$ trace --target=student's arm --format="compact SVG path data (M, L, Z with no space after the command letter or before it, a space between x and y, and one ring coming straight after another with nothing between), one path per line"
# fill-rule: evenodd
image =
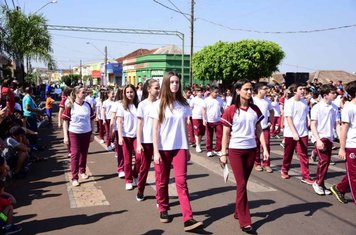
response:
M158 145L159 139L159 134L160 124L158 119L153 119L153 136L152 134L153 141L154 159L154 163L156 164L160 164L161 158L159 151Z
M188 144L189 142L188 133L188 129L186 124L185 126L186 140ZM189 147L188 146L187 153L188 161L189 161L191 156L190 155ZM185 123L188 123L187 119L189 119L189 116L185 118Z
M318 123L317 120L311 120L311 124L310 125L313 137L314 137L316 141L316 145L317 149L322 150L323 150L325 146L324 147L324 143L320 140L319 132L318 134L317 127Z
M206 107L203 107L202 109L202 113L203 125L206 126L207 125L206 112Z
M287 124L291 130L291 131L293 135L293 139L297 141L299 140L299 136L294 125L292 118L289 116L286 117Z
M137 125L136 142L137 144L136 149L137 153L141 153L143 151L142 142L143 123L143 118L141 117L137 117Z
M270 110L269 111L269 118L268 122L271 124L274 117L274 110L272 109Z
M106 109L103 105L101 108L101 116L103 120L104 123L106 123L106 115L105 115L106 113Z
M260 122L258 124L257 122L256 129L256 133L258 138L259 138L261 145L263 148L263 160L268 160L270 156L269 155L268 151L267 150L267 146L266 142L262 129Z
M230 138L231 128L224 125L223 127L222 140L222 146L221 150L222 154L221 153L220 161L224 163L227 163L228 147L229 140Z
M68 120L64 120L63 123L63 131L64 141L63 139L64 144L68 145L69 144L68 135L68 130L69 124Z
M58 128L61 128L62 124L62 116L64 109L63 107L59 107L58 118Z
M340 142L339 157L344 160L346 159L346 150L345 152L346 140L347 134L349 127L349 123L343 122L342 121L340 137Z
M117 118L118 134L118 141L119 145L123 145L123 132L122 134L123 130L123 117L119 116Z
M114 133L114 130L115 122L117 122L116 111L115 112L111 112L110 125L110 133Z

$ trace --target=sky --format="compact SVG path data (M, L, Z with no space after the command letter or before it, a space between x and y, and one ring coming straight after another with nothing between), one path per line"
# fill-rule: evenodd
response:
M205 46L215 44L218 40L229 42L238 41L243 39L266 40L278 43L286 55L279 67L280 72L310 72L318 70L343 70L356 73L356 0L209 0L195 0L195 12L194 51L199 51ZM190 23L183 15L168 9L151 0L60 0L41 9L50 0L7 0L8 5L12 8L12 2L21 7L21 10L27 14L36 12L44 15L50 25L98 27L130 29L150 29L176 31L184 33L185 37L185 51L189 54L190 46ZM109 59L118 58L140 48L152 49L167 45L175 45L182 48L182 41L176 36L142 35L113 34L60 31L51 31L53 42L53 55L59 68L67 69L73 66L78 66L81 59L83 64L104 61L104 49L107 45ZM171 8L175 6L183 13L190 13L191 0L155 0ZM272 32L299 31L339 27L348 25L355 25L352 27L320 32L289 34L284 33L278 34ZM273 33L264 33L248 32L235 29L243 29ZM33 66L42 66L38 62ZM0 0L1 5L6 0Z

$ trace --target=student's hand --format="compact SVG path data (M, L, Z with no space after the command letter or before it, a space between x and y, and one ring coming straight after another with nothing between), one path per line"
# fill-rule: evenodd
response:
M190 161L191 157L191 155L189 149L187 151L187 162Z
M91 134L90 138L90 142L93 142L94 140L94 134Z
M319 139L316 143L317 150L318 149L320 150L323 151L325 147L323 142L320 140Z
M339 153L338 154L340 159L345 160L346 158L346 152L344 148L340 148L339 151Z
M297 134L293 134L293 140L298 141L299 139L299 135Z
M136 151L139 155L140 154L143 153L144 149L143 150L142 144L137 144Z
M190 125L191 121L190 122L190 118L187 118L187 125Z
M63 141L65 145L69 145L69 143L68 138L65 137Z
M123 138L121 137L119 137L118 143L119 145L123 145Z
M203 125L206 126L207 126L207 122L206 119L203 119Z
M269 159L270 157L270 156L267 150L264 150L263 153L263 160L265 161Z
M155 152L157 153L154 153L153 160L154 158L154 163L156 164L160 164L161 160L161 157L159 152Z
M58 128L61 129L62 127L61 122L58 123Z

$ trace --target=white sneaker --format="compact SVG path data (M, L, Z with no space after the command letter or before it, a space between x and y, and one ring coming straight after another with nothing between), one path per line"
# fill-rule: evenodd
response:
M125 178L125 173L122 171L118 173L118 177L121 178Z
M213 155L215 155L221 157L222 153L221 151L213 151Z
M102 144L106 143L105 142L102 138L99 143Z
M80 178L84 179L88 179L90 177L85 173L83 173L79 175L82 177Z
M125 188L128 192L128 190L132 190L133 188L133 187L132 183L127 183L125 184Z
M332 193L329 189L325 188L324 187L324 191L325 195L331 195Z
M213 153L211 152L207 152L207 157L213 157Z
M199 145L196 146L196 151L197 153L201 153L202 151Z
M314 190L316 194L321 195L325 195L325 193L323 187L319 186L315 181L312 185Z
M111 145L107 147L107 151L112 151L113 149Z
M80 185L78 181L79 180L73 180L72 182L72 186L75 187L76 187Z
M133 178L132 186L135 187L137 187L138 183L138 178Z

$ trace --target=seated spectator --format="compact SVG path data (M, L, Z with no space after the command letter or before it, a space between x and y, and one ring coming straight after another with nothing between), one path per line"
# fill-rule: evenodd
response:
M14 234L21 231L22 229L20 226L13 224L13 205L16 204L16 199L10 194L4 191L5 182L4 181L0 181L0 221L2 228L2 232L4 232L4 234ZM0 157L0 168L6 165L6 160L2 157Z
M19 126L15 126L10 129L10 137L7 138L5 142L6 142L6 147L3 152L3 156L6 160L9 166L13 173L13 178L24 178L27 172L24 168L24 164L25 162L28 158L30 150L25 144L22 144L26 141L25 138L25 131Z

